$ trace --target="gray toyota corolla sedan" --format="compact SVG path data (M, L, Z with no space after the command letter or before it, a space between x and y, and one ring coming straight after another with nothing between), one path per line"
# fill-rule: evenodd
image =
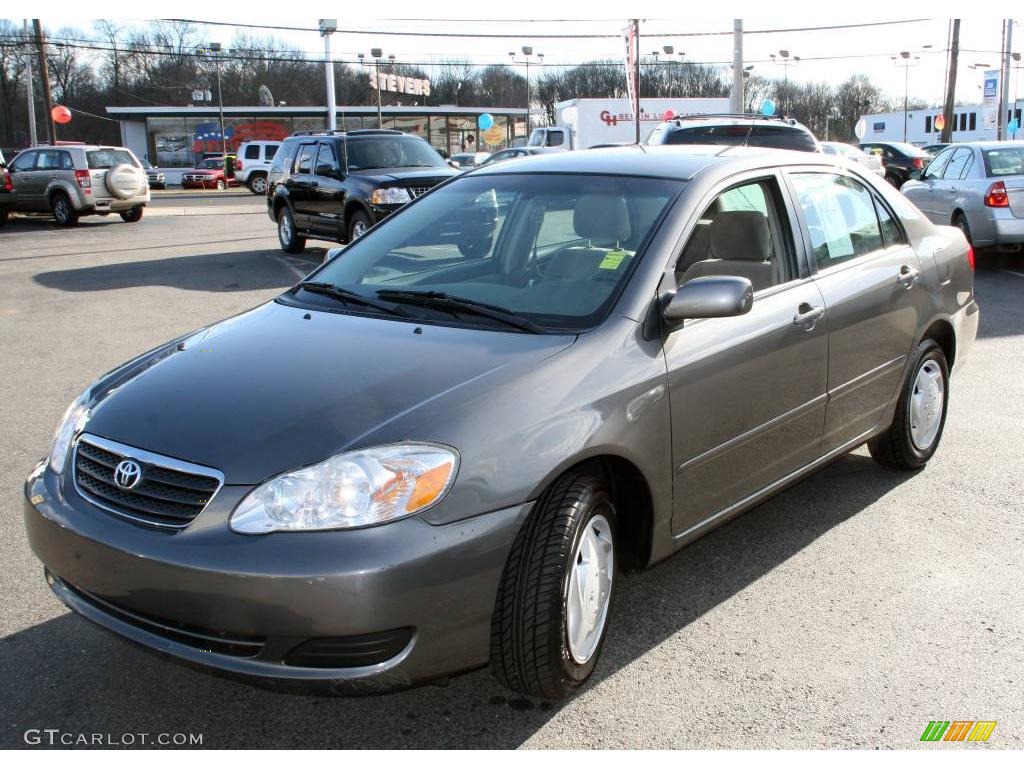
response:
M47 457L26 481L25 521L52 590L76 612L119 635L183 661L284 689L366 692L398 688L488 665L512 689L544 697L563 697L589 677L601 653L620 569L648 566L864 442L881 463L910 470L924 465L940 444L952 371L962 365L977 332L972 253L959 229L933 225L900 194L869 171L805 153L702 146L617 149L548 155L470 172L434 189L365 234L276 300L159 347L102 376L68 407Z

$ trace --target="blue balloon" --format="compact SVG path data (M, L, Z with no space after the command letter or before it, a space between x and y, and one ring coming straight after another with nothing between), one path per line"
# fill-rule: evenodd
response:
M760 110L761 114L768 116L774 115L776 110L776 106L773 100L767 99L761 103Z
M478 116L478 125L480 129L485 131L491 128L494 124L494 118L489 114L485 113Z

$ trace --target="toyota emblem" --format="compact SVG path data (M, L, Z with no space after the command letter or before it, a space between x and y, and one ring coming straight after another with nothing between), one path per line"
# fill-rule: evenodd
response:
M138 486L142 479L142 470L138 463L130 459L126 459L117 464L114 470L114 481L117 486L125 490L131 490Z

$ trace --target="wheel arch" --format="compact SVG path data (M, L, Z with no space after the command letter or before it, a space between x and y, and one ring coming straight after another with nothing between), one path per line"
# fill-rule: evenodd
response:
M345 238L347 238L350 218L355 211L360 211L366 214L369 219L369 222L372 227L374 220L372 212L367 204L362 200L358 198L350 198L344 205L341 225L343 229Z
M956 334L953 324L946 318L941 317L933 320L927 327L917 343L930 339L938 343L946 358L948 368L952 370L955 361L956 351Z

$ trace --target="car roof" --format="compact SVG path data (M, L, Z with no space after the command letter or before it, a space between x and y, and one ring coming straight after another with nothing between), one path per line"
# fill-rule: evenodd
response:
M802 165L817 164L834 167L834 160L823 154L770 148L701 144L689 145L628 146L571 152L540 153L524 158L509 167L497 164L473 171L471 175L536 172L541 173L571 173L638 176L685 180L692 179L705 170L714 166L759 167L778 165Z
M965 142L957 142L954 146L969 146L984 150L1011 148L1024 148L1024 141L998 141L991 140L987 141Z

